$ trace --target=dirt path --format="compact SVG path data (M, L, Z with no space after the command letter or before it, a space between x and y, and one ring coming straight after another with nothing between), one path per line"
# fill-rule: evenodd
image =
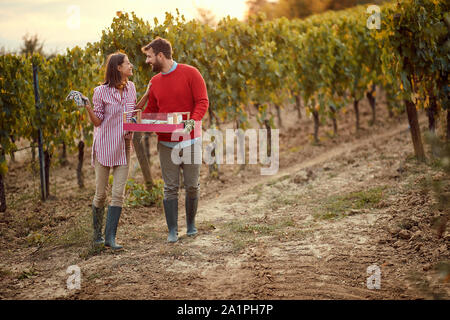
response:
M251 189L261 184L268 183L272 183L280 179L293 175L302 170L319 165L345 154L351 154L362 147L373 146L376 142L383 141L388 142L390 138L404 132L408 132L408 125L403 125L382 133L362 140L344 143L324 152L313 158L300 163L297 163L290 167L279 170L275 175L267 176L259 176L251 182L223 189L220 198L202 202L200 212L207 212L207 215L199 214L199 220L203 217L208 217L208 219L223 217L223 213L227 211L227 206L235 206L239 204L236 200L239 196ZM248 203L246 205L252 205Z
M448 233L441 239L434 239L429 224L433 202L430 194L423 194L415 187L431 169L407 160L411 152L410 136L407 125L404 123L371 136L342 143L310 157L299 163L292 162L273 176L247 176L242 183L235 183L230 187L221 188L216 196L212 192L200 202L197 222L200 234L194 238L185 237L184 208L180 203L179 227L180 241L172 245L165 243L166 227L161 208L125 208L119 229L118 242L125 245L126 250L120 253L103 252L96 254L81 248L60 245L32 246L2 253L0 265L2 272L1 298L12 299L371 299L413 299L430 297L430 293L417 289L425 280L430 290L448 298L449 287L429 265L448 258ZM67 266L79 265L82 276L81 290L71 291L66 288ZM381 290L367 289L367 267L377 265L381 272ZM80 196L80 211L85 211L93 190L88 190ZM81 225L89 225L89 215L80 216ZM412 219L411 226L406 227L405 218ZM66 202L72 203L69 194Z

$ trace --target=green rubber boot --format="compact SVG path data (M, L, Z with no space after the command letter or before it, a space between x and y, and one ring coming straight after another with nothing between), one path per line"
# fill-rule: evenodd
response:
M193 236L197 234L198 232L196 227L195 226L195 218L197 210L198 204L198 198L194 198L192 199L186 196L185 202L186 212L187 236Z
M165 200L164 198L163 202L166 220L169 232L167 240L169 243L177 242L178 238L178 199Z
M107 218L106 222L105 231L105 246L110 248L114 250L119 250L123 248L123 246L119 245L116 244L115 241L118 223L121 215L122 207L114 206L108 206Z
M92 204L93 220L93 228L94 232L93 237L93 241L94 245L100 245L104 244L105 241L102 235L103 220L104 214L104 207L100 208L98 208L93 205Z

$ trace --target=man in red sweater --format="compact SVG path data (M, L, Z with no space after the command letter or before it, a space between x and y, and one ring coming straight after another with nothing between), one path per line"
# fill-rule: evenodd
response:
M198 70L194 67L184 64L179 64L172 59L172 48L169 41L158 37L149 44L141 49L146 56L146 62L152 66L152 71L159 73L150 80L151 85L148 91L148 103L144 113L157 113L190 112L190 119L200 122L206 113L209 103L205 81ZM158 148L164 184L164 210L169 231L168 242L176 242L178 238L178 196L180 169L183 168L183 177L186 193L185 203L186 213L187 235L192 236L198 233L195 224L195 218L197 210L199 195L199 177L201 162L201 130L193 130L188 139L166 133L158 133ZM172 155L173 151L183 156L183 160L189 157L190 161L184 161L179 164L173 162Z

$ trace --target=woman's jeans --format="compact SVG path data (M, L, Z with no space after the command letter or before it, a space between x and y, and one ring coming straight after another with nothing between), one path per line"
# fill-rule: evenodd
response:
M111 206L123 207L123 203L125 188L128 176L130 157L131 140L126 139L126 153L127 165L108 167L101 165L96 158L95 163L96 189L94 198L93 203L95 207L100 208L104 207L107 196L106 191L109 181L110 168L112 171L113 176L112 195L112 199L110 205Z

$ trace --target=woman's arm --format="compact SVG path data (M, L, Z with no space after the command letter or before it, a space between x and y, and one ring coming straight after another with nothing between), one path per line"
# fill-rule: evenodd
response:
M94 125L94 126L99 127L102 122L102 120L96 116L90 104L89 99L85 105L85 109L87 110L89 117L91 121Z
M85 96L84 98L85 104L85 109L87 110L90 120L94 125L96 127L100 126L103 120L104 116L104 105L102 99L103 92L104 88L100 87L96 87L94 90L93 98L92 99L94 107L94 109L92 108L89 99L88 100Z
M150 82L144 95L137 104L136 107L136 109L140 109L142 110L148 101L149 91L151 86L151 82Z

